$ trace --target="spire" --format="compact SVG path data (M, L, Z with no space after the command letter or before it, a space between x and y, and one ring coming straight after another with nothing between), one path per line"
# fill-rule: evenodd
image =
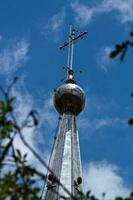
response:
M75 33L79 32L71 26L70 27L69 37L68 41L63 44L59 49L63 49L68 46L68 60L66 70L67 68L67 79L66 83L58 87L55 91L53 98L53 102L56 109L60 116L59 127L58 125L55 141L53 147L52 153L50 158L49 167L50 170L48 170L47 175L45 186L41 199L42 200L62 200L65 198L69 198L72 200L82 195L82 171L80 153L80 149L78 133L76 123L76 118L84 108L86 98L85 93L82 88L77 85L74 80L73 75L74 74L73 67L73 55L74 43L80 38L82 39L87 32L82 32L78 35Z
M71 24L70 26L69 33L69 37L67 41L65 41L63 45L58 48L61 50L62 50L66 48L67 47L68 47L68 51L67 66L67 79L68 81L73 80L73 73L74 75L73 66L74 50L74 43L79 39L83 39L84 35L88 34L87 33L86 31L84 32L80 32L80 34L76 34L78 33L78 29L77 31Z

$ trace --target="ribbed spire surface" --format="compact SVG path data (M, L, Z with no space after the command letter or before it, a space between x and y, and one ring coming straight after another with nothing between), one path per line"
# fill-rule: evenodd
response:
M79 194L78 189L80 192L82 188L81 184L77 185L77 179L78 177L82 177L81 168L81 161L80 156L79 143L78 132L77 132L75 116L73 114L69 113L64 113L61 118L57 134L56 139L51 157L49 166L50 168L58 179L72 195L72 196L76 196ZM55 200L62 199L61 196L66 197L70 197L70 194L65 191L64 190L60 184L55 180L52 181L48 179L47 180L42 200ZM48 172L48 176L52 177L52 173Z

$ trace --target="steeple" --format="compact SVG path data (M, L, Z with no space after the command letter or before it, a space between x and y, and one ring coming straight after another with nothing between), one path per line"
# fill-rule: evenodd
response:
M44 190L42 197L42 200L60 200L65 199L62 197L74 199L74 197L78 197L81 193L82 189L82 176L81 163L79 142L78 133L76 125L76 116L84 109L85 103L85 94L81 87L77 85L74 79L73 62L73 54L74 42L80 38L82 38L87 32L83 32L76 36L77 31L70 25L69 37L68 41L63 44L59 49L62 49L68 46L68 54L67 71L67 75L66 82L62 85L58 87L55 91L53 98L54 105L56 109L60 116L59 119L59 124L54 145L49 164L49 168L52 170L47 172L47 178ZM65 189L61 186L64 185Z

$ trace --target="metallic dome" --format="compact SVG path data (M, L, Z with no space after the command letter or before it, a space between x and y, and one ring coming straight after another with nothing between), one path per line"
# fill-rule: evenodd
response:
M54 104L57 111L61 114L68 112L70 112L76 115L78 115L83 109L85 105L85 94L83 90L77 85L74 83L67 83L62 85L55 90L55 93L53 97Z

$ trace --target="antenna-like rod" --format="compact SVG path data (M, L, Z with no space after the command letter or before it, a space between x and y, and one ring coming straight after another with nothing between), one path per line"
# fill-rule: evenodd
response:
M67 67L67 79L69 76L69 72L71 71L72 73L73 69L73 54L74 46L74 42L79 39L83 39L83 37L86 33L87 35L87 32L82 32L78 35L75 33L78 32L74 27L73 28L71 24L70 26L69 34L69 38L68 41L64 42L64 44L58 48L61 50L66 48L65 47L69 46L68 47L68 52Z
M73 59L73 53L74 43L73 45L74 41L73 43L74 35L75 34L72 28L72 25L70 25L69 37L68 52L67 69L68 68L70 68L72 71Z

